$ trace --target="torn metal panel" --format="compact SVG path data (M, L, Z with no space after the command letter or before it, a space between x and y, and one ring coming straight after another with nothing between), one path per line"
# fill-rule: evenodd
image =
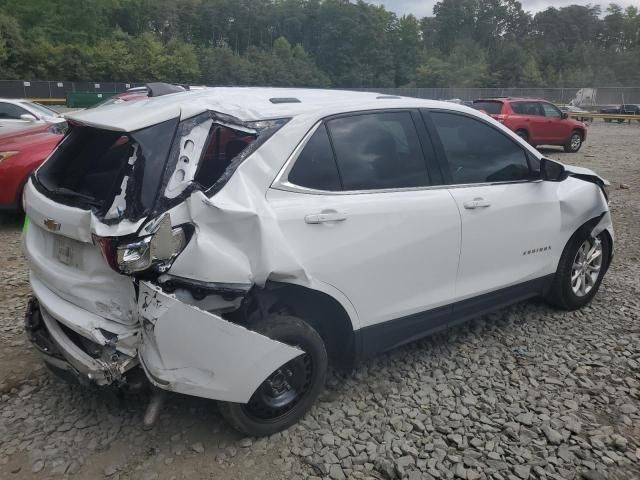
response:
M606 211L602 216L591 232L591 236L595 237L601 233L606 230L610 233L611 239L615 241L615 235L612 222L611 216L609 211Z
M186 122L180 127L177 140L179 152L178 157L173 173L168 181L163 195L171 200L183 192L187 186L193 182L198 166L201 155L206 143L213 120L211 119L199 123L194 119Z
M53 292L31 272L30 281L33 293L38 300L42 308L58 321L82 336L91 340L97 344L104 346L109 346L131 357L136 356L139 339L139 329L138 325L129 326L107 320L100 315L81 309L73 303L65 300ZM113 301L103 305L105 312L119 308Z
M52 339L68 363L81 375L86 376L87 380L99 386L112 384L121 380L124 373L137 364L136 357L122 356L111 357L111 359L95 358L91 356L74 343L65 333L57 322L43 309L41 311L42 319Z
M142 340L140 348L140 361L153 384L164 389L219 400L246 403L257 388L272 372L287 362L303 353L300 349L276 341L193 306L183 303L174 296L163 293L159 288L147 282L141 282L138 307L143 328Z
M128 170L129 174L123 177L119 192L114 199L112 204L105 215L105 220L110 220L122 217L126 210L127 206L128 184L130 180L130 174L136 162L138 154L139 146L138 144L133 144L133 151L128 161Z

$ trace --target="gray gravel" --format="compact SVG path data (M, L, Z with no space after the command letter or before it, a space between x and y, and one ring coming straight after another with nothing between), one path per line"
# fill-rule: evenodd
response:
M156 428L146 433L140 426L147 396L129 394L122 397L67 385L45 372L22 335L22 314L28 294L27 276L19 248L19 220L3 218L0 234L3 255L0 268L0 478L107 478L111 479L266 478L486 479L505 480L550 479L640 479L640 130L639 126L596 124L589 130L589 142L578 155L564 154L552 149L545 153L562 161L594 168L613 182L611 204L618 240L615 260L594 303L585 309L569 313L556 311L537 301L515 306L366 362L348 375L333 373L321 400L303 421L287 431L265 439L245 438L226 428L212 402L178 396L171 396Z

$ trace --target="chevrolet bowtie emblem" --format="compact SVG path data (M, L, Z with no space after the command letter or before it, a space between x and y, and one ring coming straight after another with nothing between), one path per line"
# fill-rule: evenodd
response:
M48 218L44 220L44 224L49 230L54 231L59 231L61 227L61 224L52 219Z

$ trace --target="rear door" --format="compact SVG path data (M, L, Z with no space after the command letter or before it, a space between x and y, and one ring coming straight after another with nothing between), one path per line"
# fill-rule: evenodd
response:
M291 248L314 280L323 282L341 291L356 308L362 327L383 327L375 332L383 332L380 341L386 348L426 331L446 324L449 307L437 308L450 303L453 297L460 245L460 219L456 204L445 188L429 188L441 182L433 151L418 113L407 110L359 113L329 119L317 125L298 148L268 194L268 199ZM426 310L433 310L428 316L420 314Z
M536 101L515 101L510 104L512 110L519 121L516 129L523 128L528 132L528 139L531 144L542 144L551 140L547 135L548 131L545 124L547 123L541 103ZM514 127L510 125L511 129Z
M428 123L438 139L436 145L448 174L449 192L455 200L462 219L462 237L460 263L456 283L456 300L463 300L540 278L554 272L554 252L563 247L558 240L560 229L560 204L557 198L557 183L536 180L537 173L531 173L530 160L524 148L507 134L475 117L447 111L424 112Z

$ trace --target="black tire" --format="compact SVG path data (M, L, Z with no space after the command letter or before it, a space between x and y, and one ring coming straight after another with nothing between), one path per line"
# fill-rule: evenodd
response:
M228 423L235 429L245 434L258 437L272 434L285 429L297 422L311 407L322 391L325 383L328 361L325 345L319 334L308 324L299 318L287 315L274 315L256 325L254 330L270 338L303 349L305 354L292 360L274 372L255 392L247 404L227 402L219 402L219 410ZM292 391L296 394L286 405L274 407L274 403L281 401L281 395L290 395ZM273 396L277 392L273 385L275 379L284 380L286 387L280 387L285 393Z
M529 138L528 134L526 130L518 129L515 133L524 140L524 141L529 142Z
M570 239L562 253L553 283L545 299L552 305L565 310L574 310L589 304L596 294L609 265L610 257L610 239L606 232L601 232L594 240L590 234L590 228L581 228ZM589 291L581 295L575 294L572 284L572 274L574 270L574 263L581 247L588 241L592 247L596 240L600 242L602 253L600 268L598 274Z
M573 130L567 142L564 146L564 151L568 153L575 153L579 151L581 147L582 143L582 134L577 130Z

